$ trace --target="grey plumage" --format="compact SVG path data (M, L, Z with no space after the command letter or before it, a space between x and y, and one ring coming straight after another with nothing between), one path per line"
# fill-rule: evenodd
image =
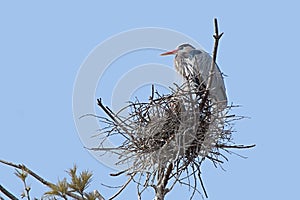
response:
M192 78L193 82L200 87L205 88L208 82L209 73L211 66L212 61L212 57L208 53L203 50L195 49L192 45L188 44L183 44L178 46L175 50L161 54L162 55L167 55L174 54L176 55L174 61L175 68L180 74L186 78ZM227 105L227 98L225 86L222 74L218 66L215 64L212 78L212 82L210 90L210 98L214 101L221 105L225 108Z

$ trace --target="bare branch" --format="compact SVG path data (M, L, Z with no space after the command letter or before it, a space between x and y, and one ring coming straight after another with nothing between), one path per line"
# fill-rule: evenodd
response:
M131 181L132 181L133 177L132 175L126 182L119 190L118 192L114 194L111 198L108 199L111 200L118 196L127 186Z
M1 185L0 186L0 191L5 195L12 200L18 200L18 198L16 197Z
M22 170L28 173L29 174L44 185L49 186L47 187L51 188L55 187L55 184L51 183L52 182L47 181L37 174L25 166L26 165L21 164L17 164L3 160L0 160L0 163L2 163L9 166ZM75 194L71 192L67 192L67 195L71 197L79 200L82 199L80 196Z
M229 145L221 144L217 144L216 147L221 148L225 148L230 149L228 148L237 149L243 149L252 148L256 146L255 144L251 145Z
M202 110L206 101L207 101L209 95L209 91L211 90L212 81L213 79L216 62L217 54L218 49L219 41L221 38L223 34L223 31L220 35L219 32L217 18L215 18L214 21L215 30L215 34L213 36L215 40L214 45L212 57L212 61L209 73L209 75L206 87L205 92L203 96L203 102L201 106L200 105L200 110Z

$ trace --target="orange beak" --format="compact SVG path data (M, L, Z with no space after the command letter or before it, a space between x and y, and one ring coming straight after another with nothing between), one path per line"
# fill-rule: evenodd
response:
M174 50L160 54L161 56L170 55L176 54L178 50L176 50L178 49Z

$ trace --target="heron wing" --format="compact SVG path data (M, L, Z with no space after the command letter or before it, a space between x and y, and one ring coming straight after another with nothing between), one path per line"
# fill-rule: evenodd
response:
M200 50L194 50L190 52L190 57L189 59L192 66L194 76L199 78L200 83L205 83L203 84L207 85L209 75L210 67L211 69L212 58L208 53ZM227 98L225 86L222 74L217 64L215 64L213 77L212 80L211 90L210 95L218 102L224 102L224 105L227 106Z

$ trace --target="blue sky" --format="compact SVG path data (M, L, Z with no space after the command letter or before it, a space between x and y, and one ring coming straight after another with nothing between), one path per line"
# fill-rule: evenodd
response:
M48 1L0 2L0 22L1 26L0 49L1 132L0 149L2 159L24 164L48 180L55 182L66 175L64 171L75 163L82 169L89 169L95 173L92 187L101 190L106 198L114 193L99 184L104 183L118 186L124 179L112 178L108 175L112 170L102 165L85 150L77 134L72 112L72 96L74 83L79 69L84 60L97 45L113 35L133 28L158 27L172 29L188 35L199 42L207 51L211 51L213 44L213 18L218 17L220 30L226 32L219 44L218 63L223 72L229 76L225 79L229 101L243 106L235 112L252 118L236 123L234 137L237 143L258 145L254 149L237 152L249 158L244 159L229 154L229 162L224 165L225 172L220 169L215 169L209 162L203 166L203 176L210 199L293 199L297 196L300 165L297 158L299 136L298 132L299 108L300 97L299 92L299 68L297 64L299 41L299 5L297 1L262 1L254 0L245 2L237 1L153 1L149 2L133 1L109 1L105 2L93 1ZM22 186L14 176L11 168L0 165L0 183L16 194L21 193ZM174 192L167 195L167 199L183 199L190 193L185 189L178 186ZM135 199L135 186L130 186L119 199ZM33 195L39 196L44 188L30 179ZM144 51L129 59L144 61L142 53L154 55L151 51ZM173 65L172 57L161 59L164 64ZM151 199L151 195L147 194L143 199Z

